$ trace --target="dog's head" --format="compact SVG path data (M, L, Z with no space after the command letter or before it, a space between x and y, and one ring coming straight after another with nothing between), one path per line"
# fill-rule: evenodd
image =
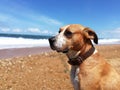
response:
M73 50L78 51L85 45L89 44L92 45L91 40L91 38L94 42L94 43L98 44L98 38L95 32L92 30L81 25L77 24L70 24L72 25L68 25L60 28L59 33L59 34L54 37L49 38L50 47L54 50L58 51L59 52L68 52L69 50Z

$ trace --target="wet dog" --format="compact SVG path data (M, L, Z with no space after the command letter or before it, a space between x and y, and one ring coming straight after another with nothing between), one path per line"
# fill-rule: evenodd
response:
M120 77L113 67L104 60L102 56L100 56L98 52L95 48L91 41L92 39L94 43L98 44L98 38L96 33L92 30L91 29L78 24L72 24L60 28L59 33L59 34L54 37L52 37L49 39L50 47L58 52L62 52L66 54L69 60L68 62L71 66L71 80L75 90L120 90Z

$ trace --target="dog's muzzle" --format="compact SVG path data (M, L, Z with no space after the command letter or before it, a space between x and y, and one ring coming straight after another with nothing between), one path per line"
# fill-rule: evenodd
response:
M67 48L66 48L62 50L61 50L55 46L56 38L57 37L53 37L49 38L49 41L51 49L56 50L57 52L61 52L66 53L70 50Z

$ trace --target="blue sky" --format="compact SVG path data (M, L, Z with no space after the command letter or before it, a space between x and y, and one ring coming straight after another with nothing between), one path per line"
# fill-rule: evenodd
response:
M69 24L75 24L75 23L84 25L85 26L89 27L94 30L95 30L99 37L100 38L120 38L120 0L0 0L0 33L7 33L26 34L44 34L48 35L52 34L56 34L59 28L60 27Z

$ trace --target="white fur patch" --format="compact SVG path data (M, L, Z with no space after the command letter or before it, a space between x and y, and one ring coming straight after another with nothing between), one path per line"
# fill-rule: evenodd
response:
M98 52L95 48L95 50L93 54L96 54Z
M72 83L74 87L74 90L80 90L80 89L79 86L80 88L79 84L80 86L79 81L78 75L79 73L79 67L77 66L72 66L71 69L71 73L70 74Z
M65 46L66 44L66 39L64 35L64 33L66 29L69 25L67 26L65 26L63 31L59 34L56 36L56 40L55 45L57 48L62 48L64 44Z
M59 36L58 34L55 45L57 48L62 48L64 44L65 45L66 44L66 40L64 36L61 34Z

